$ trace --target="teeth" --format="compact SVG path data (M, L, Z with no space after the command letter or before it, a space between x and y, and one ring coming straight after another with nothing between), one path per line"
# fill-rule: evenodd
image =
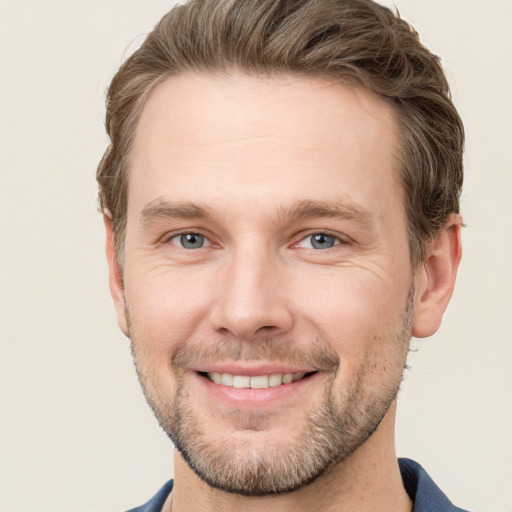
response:
M285 374L277 374L254 376L234 375L225 373L211 372L207 375L214 383L230 387L239 388L266 389L264 388L279 386L283 384L289 384L302 379L305 375L305 373Z
M278 386L282 384L282 377L284 377L280 374L272 374L274 375L270 375L268 379L268 383L270 387Z
M230 374L221 374L221 384L225 386L232 386L233 384L234 376Z
M282 380L283 384L288 384L292 382L293 380L293 375L291 374L284 374Z
M269 386L269 378L266 374L262 376L254 376L250 378L250 387L254 389L259 389L268 388Z
M240 376L236 375L238 376L233 376L233 380L232 385L235 388L250 388L251 386L251 378L248 376Z

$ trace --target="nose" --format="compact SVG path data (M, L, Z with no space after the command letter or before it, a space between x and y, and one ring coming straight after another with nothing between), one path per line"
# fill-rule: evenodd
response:
M290 302L286 296L286 273L283 265L264 250L253 248L234 252L225 264L220 276L221 283L210 316L210 325L216 331L226 336L232 336L244 340L251 340L286 334L293 326L293 316L290 306Z

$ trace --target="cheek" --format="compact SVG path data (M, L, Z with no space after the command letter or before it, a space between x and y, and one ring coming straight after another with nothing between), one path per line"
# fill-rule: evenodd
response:
M325 340L340 358L340 379L351 381L365 368L374 372L375 378L390 371L397 358L397 352L403 352L408 341L407 336L402 336L405 320L408 290L407 282L395 284L391 280L371 279L367 276L354 276L340 269L324 279L316 279L314 286L309 286L305 297L300 307L303 312L302 316L321 339Z
M329 336L346 334L350 338L368 337L373 335L377 336L385 326L396 325L400 319L406 303L407 291L407 283L396 284L382 279L370 279L340 268L339 272L335 272L325 276L319 276L305 288L297 285L291 293L304 316L322 332Z
M192 337L201 324L201 320L208 309L208 302L209 292L203 280L203 288L198 288L198 279L184 273L160 269L138 273L132 272L125 284L125 290L128 307L132 333L138 343L144 343L148 350L172 352L174 346Z

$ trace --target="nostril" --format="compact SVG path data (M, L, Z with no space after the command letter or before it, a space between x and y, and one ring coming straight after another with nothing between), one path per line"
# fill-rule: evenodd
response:
M259 328L258 328L256 332L265 331L267 331L272 330L276 328L275 326L263 326Z

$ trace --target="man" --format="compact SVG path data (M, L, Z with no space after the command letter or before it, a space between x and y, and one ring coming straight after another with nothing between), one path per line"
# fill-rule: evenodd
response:
M396 459L394 437L396 403L411 336L426 337L437 331L452 292L461 255L459 201L462 178L463 129L437 58L421 45L413 29L389 10L369 0L193 0L170 11L113 78L108 97L107 128L112 142L99 166L100 199L105 221L111 290L121 329L131 340L136 369L148 402L176 447L174 477L140 511L252 510L285 511L457 511L416 462Z

